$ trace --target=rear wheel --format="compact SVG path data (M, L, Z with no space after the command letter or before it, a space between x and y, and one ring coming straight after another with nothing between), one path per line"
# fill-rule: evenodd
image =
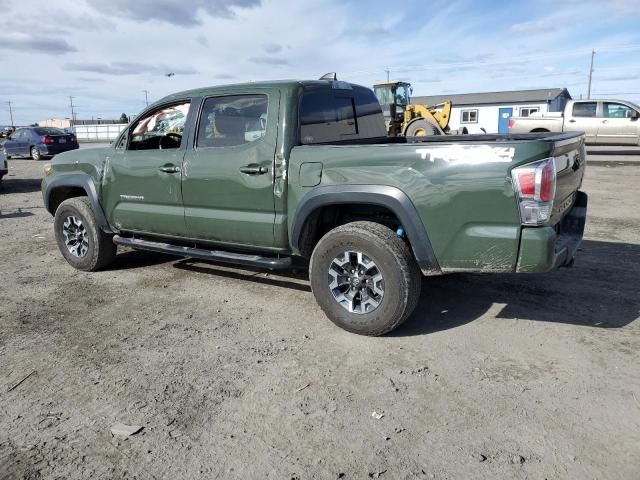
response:
M312 254L310 265L310 278L312 290L318 303L330 320L341 328L357 334L375 336L390 332L402 323L414 310L420 295L421 275L408 245L389 228L373 222L360 221L347 224L331 230L319 241Z
M30 152L30 154L32 159L37 161L42 159L42 156L38 147L33 146L35 147L31 147Z
M405 136L422 136L437 135L440 133L436 126L430 122L424 119L415 120L408 125L405 131Z
M62 202L56 210L54 222L55 236L61 252L70 265L79 270L88 271L95 271L108 265L115 259L117 247L112 240L113 236L103 232L96 223L91 205L87 197L75 197Z

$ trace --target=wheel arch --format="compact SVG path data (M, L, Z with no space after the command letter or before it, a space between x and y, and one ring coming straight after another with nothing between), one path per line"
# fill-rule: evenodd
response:
M291 245L294 252L300 255L304 236L310 220L313 221L315 212L322 208L341 205L376 206L392 212L397 218L405 232L411 248L418 264L423 272L433 274L440 273L440 268L425 227L415 207L406 194L396 187L373 185L353 185L345 186L337 185L318 187L310 191L303 196L298 205L291 224Z
M86 196L90 201L97 225L102 229L108 232L113 232L107 221L102 207L99 202L96 188L92 178L88 175L84 174L68 174L55 178L46 184L43 193L45 207L50 214L54 215L58 206L66 199L81 196Z

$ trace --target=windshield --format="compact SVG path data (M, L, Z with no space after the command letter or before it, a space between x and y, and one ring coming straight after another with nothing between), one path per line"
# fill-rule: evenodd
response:
M375 95L381 105L387 105L393 103L393 94L390 86L386 85L385 86L375 87L374 90Z

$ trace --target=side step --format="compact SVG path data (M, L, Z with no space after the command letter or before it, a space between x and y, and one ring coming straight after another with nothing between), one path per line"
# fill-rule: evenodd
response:
M216 250L208 250L199 248L178 246L171 244L118 236L116 234L113 238L113 242L117 245L127 246L138 249L157 252L217 261L233 264L265 268L275 270L291 268L292 262L291 257L268 257L256 255Z

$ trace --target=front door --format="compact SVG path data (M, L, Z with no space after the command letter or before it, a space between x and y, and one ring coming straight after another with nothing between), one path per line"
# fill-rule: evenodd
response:
M615 102L603 102L602 114L598 119L600 122L597 135L597 144L604 144L629 145L638 145L638 140L639 122L637 118L632 118L634 110L630 106Z
M144 233L152 233L176 236L185 236L184 212L181 190L182 164L186 145L186 137L182 140L190 105L189 101L179 101L157 108L143 116L130 127L125 136L108 157L105 167L105 178L103 188L103 202L109 223L120 230Z
M187 229L190 237L227 244L269 247L274 246L274 224L275 220L273 164L276 146L279 104L278 94L247 93L206 98L203 103L194 141L194 148L188 150L185 157L182 187Z
M509 120L513 113L513 108L499 108L499 117L498 132L502 134L506 134L509 130L508 126L509 124Z

